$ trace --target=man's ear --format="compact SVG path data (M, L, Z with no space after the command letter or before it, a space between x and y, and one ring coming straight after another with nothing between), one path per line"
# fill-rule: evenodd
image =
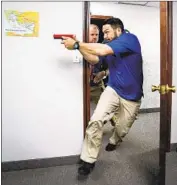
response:
M117 29L118 33L121 33L122 32L121 28L118 27Z
M116 30L118 37L122 32L121 28L117 28Z

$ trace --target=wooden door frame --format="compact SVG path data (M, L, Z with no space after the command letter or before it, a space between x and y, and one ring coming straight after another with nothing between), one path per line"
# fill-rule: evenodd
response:
M85 133L87 125L90 119L90 92L89 77L90 79L89 70L89 64L83 57L83 134L85 138ZM83 42L89 42L89 34L90 16L90 2L86 1L84 2L83 3L83 37ZM89 109L88 107L89 105Z
M160 4L160 75L161 73L160 80L160 85L164 85L169 84L167 85L172 86L172 44L173 26L172 3L174 2L168 1L161 1ZM165 183L166 177L165 179L166 171L166 153L170 151L171 149L170 145L171 143L171 116L172 92L165 94L164 95L160 94L160 126L159 157L159 181L160 185L165 185Z
M172 86L172 42L173 38L172 37L173 33L172 32L173 28L172 26L173 22L172 17L172 2L170 1L162 1L164 2L160 2L160 38L161 42L160 51L160 65L161 70L160 85L164 85L169 84L167 85ZM161 120L161 126L160 135L162 140L160 144L161 148L162 148L167 152L171 151L170 150L171 129L171 110L172 98L172 94L171 92L164 95L160 95L161 102L160 106ZM165 137L161 137L164 136L165 134Z
M114 16L110 16L98 15L92 15L91 14L90 19L96 19L105 20L113 17Z

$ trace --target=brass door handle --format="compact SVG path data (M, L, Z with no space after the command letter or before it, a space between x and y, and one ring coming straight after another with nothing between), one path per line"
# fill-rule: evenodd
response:
M176 91L176 87L175 86L169 87L167 83L166 88L167 92L171 91L171 92L175 93Z
M152 89L151 87L152 92L159 91L160 93L160 85L158 86L152 85Z
M159 91L160 94L165 94L169 92L171 92L175 93L176 91L176 87L175 86L169 87L168 84L166 85L161 85L157 86L153 85L152 86L151 88L152 92Z

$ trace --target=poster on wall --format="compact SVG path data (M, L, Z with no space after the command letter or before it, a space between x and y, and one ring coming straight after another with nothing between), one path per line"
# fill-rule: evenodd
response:
M37 12L30 12L32 11L26 12L21 12L13 10L5 10L4 13L4 27L6 36L14 36L31 37L38 37L39 31L39 13Z

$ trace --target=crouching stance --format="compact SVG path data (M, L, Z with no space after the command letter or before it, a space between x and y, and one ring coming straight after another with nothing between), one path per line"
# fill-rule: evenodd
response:
M110 137L108 145L106 147L106 151L111 151L116 149L116 146L120 144L128 132L136 118L141 104L141 99L143 95L143 81L142 58L141 47L138 38L134 34L125 32L122 20L116 18L112 18L105 21L102 29L104 34L104 38L108 41L106 44L92 43L85 43L69 38L64 37L63 43L67 49L78 49L85 59L91 64L95 64L103 60L107 63L109 70L109 79L108 84L104 91L101 95L95 110L88 124L80 158L82 161L81 165L78 170L78 173L82 175L88 175L93 169L98 158L99 153L102 140L103 128L104 123L114 117L115 127L112 136Z

